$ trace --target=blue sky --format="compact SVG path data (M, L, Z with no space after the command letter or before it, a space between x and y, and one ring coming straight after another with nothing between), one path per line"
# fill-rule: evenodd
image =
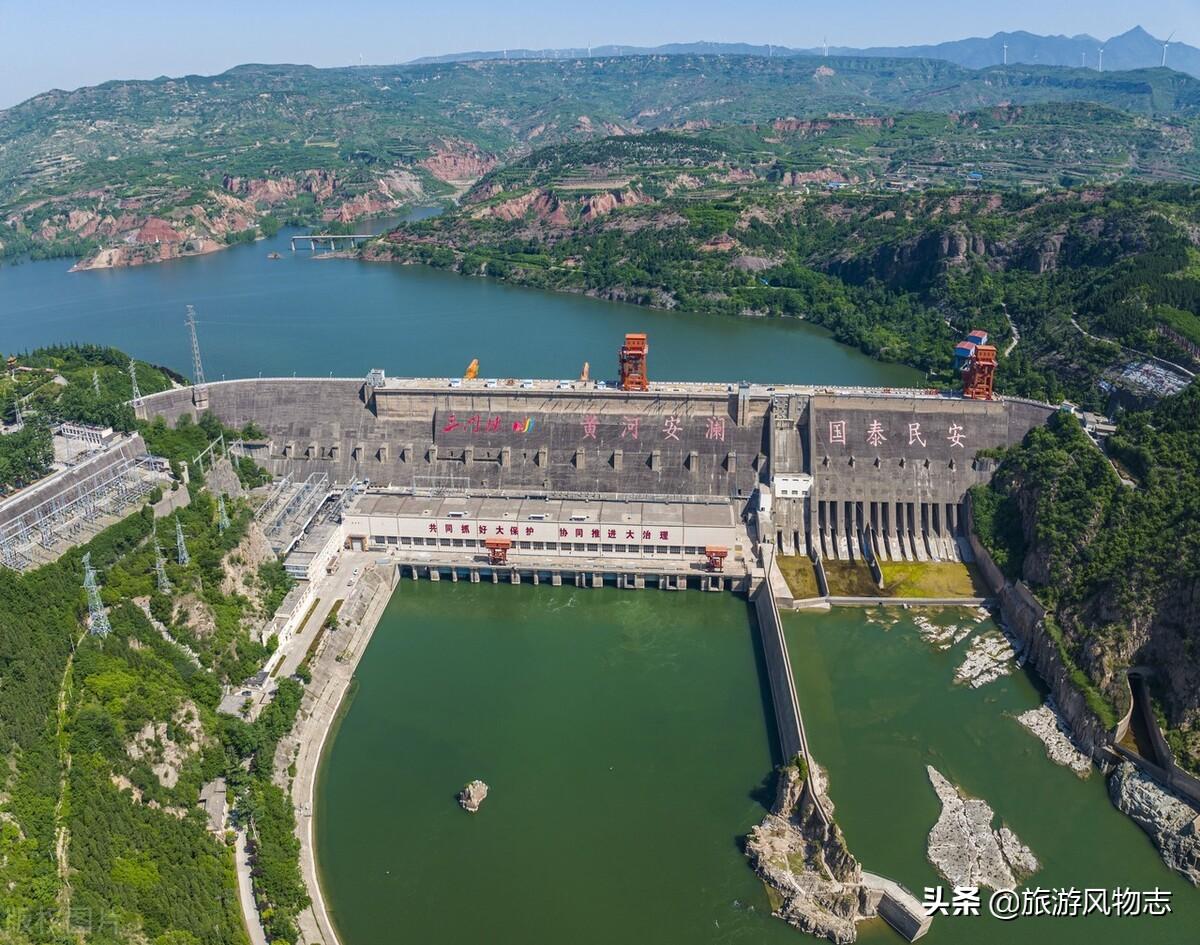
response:
M927 43L1020 28L1040 33L1089 33L1103 39L1139 24L1160 38L1176 30L1176 38L1200 46L1200 0L1165 0L1136 4L1123 0L841 0L832 3L807 0L610 0L582 3L565 0L446 0L439 2L364 0L270 0L158 0L149 3L126 0L0 0L0 109L49 88L74 88L113 79L219 72L242 62L301 62L322 66L398 62L425 55L474 49L559 47L610 44L651 45L665 42L707 40L816 46L825 35L831 44L860 46Z

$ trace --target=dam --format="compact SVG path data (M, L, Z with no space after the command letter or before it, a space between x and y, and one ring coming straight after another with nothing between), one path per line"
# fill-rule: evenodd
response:
M1018 399L977 400L930 390L656 382L641 390L625 390L601 381L393 378L376 369L364 378L274 378L225 381L146 396L138 414L172 421L208 410L232 428L254 423L264 436L243 442L244 452L278 478L334 490L355 486L342 514L346 541L365 550L432 553L463 565L487 560L488 539L505 539L507 561L613 559L709 567L705 549L720 547L745 563L751 544L772 544L782 553L835 559L958 560L968 556L961 508L969 487L988 480L996 463L978 453L1017 443L1056 408Z

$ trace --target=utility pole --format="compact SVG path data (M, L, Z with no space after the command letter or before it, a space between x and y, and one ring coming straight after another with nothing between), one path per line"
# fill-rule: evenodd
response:
M84 576L83 586L87 594L89 610L89 632L94 635L105 637L111 632L111 627L106 610L103 605L100 595L95 570L90 565L90 551L83 556Z

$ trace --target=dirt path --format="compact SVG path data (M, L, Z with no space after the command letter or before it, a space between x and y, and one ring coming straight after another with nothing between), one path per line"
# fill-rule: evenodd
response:
M1020 334L1018 329L1008 312L1007 307L1004 303L1000 303L1003 310L1012 334L1012 338L1003 353L1003 357L1007 358L1020 342Z
M56 737L60 767L60 784L54 812L55 828L55 855L58 873L61 884L58 898L64 915L69 914L71 897L69 854L70 838L69 830L64 821L64 810L66 806L72 760L65 731L75 649L83 639L82 635L73 644L65 666L58 694Z
M1148 359L1157 363L1171 368L1190 378L1195 378L1195 373L1183 366L1158 356L1127 347L1114 340L1095 335L1087 331L1079 324L1074 315L1072 315L1069 322L1085 337L1095 342L1113 345L1124 353Z

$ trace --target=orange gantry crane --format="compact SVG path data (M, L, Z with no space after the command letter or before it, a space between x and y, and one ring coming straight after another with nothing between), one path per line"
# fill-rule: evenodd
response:
M976 345L963 370L963 396L968 399L993 400L994 377L997 361L997 352L995 346L984 344Z
M492 565L502 565L507 563L507 554L512 544L511 540L506 538L490 538L485 540L485 547L489 554L489 563Z
M723 572L723 564L724 560L728 555L728 548L721 546L705 546L704 551L707 561L708 569L713 572Z
M648 379L647 366L648 346L647 335L643 333L626 333L625 341L619 352L619 385L621 389L632 391L648 391Z

